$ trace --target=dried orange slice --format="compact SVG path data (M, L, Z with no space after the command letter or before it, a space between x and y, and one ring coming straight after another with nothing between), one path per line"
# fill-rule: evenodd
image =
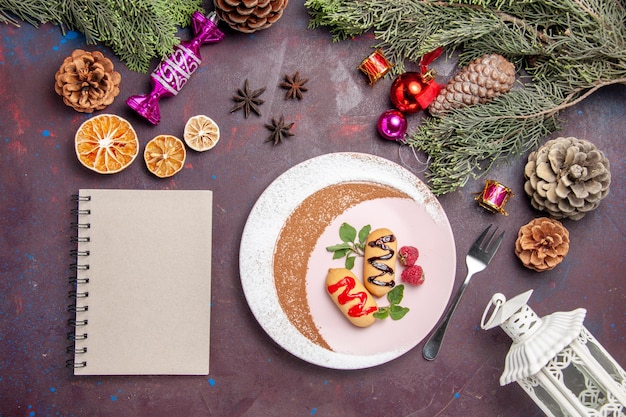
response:
M109 114L101 114L86 121L80 126L75 135L75 149L78 159L85 167L102 174L113 174L121 171L133 162L138 153L139 145L136 133L130 123L117 115Z
M146 144L144 152L144 158L146 165L150 172L161 178L169 177L180 171L183 167L186 157L186 151L184 143L177 137L170 135L158 135Z
M187 122L184 129L184 139L186 144L192 149L200 152L208 150L214 147L219 140L220 134L219 126L209 117L202 115L198 115L190 118Z

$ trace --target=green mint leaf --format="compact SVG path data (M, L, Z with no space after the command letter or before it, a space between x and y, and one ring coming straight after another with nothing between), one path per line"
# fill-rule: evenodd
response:
M326 251L333 252L333 260L346 256L345 266L348 270L354 268L356 256L364 256L364 242L358 243L354 241L357 237L357 232L356 228L345 222L340 225L339 233L342 243L341 243L326 247ZM369 224L360 229L358 236L359 240L363 241L366 240L371 228Z
M358 245L361 249L363 248L368 236L369 236L371 229L371 225L367 225L360 229L358 236L360 245Z
M389 309L389 313L390 317L394 320L398 320L403 318L409 311L409 308L403 307L396 305L392 305Z
M401 284L396 286L387 294L387 298L390 304L393 305L397 305L402 301L403 297L404 289L404 285Z
M340 237L343 242L354 242L357 233L355 228L348 224L344 222L340 227L339 233Z
M374 314L376 318L382 319L390 317L394 320L400 320L409 312L409 308L400 306L399 304L403 297L404 289L404 285L401 284L395 287L387 294L387 298L390 303L390 305L386 307L379 307L379 310Z
M349 243L344 243L346 242L334 245L327 247L326 248L327 251L334 252L340 250L349 250L351 246L350 245Z
M382 307L384 308L379 308L374 314L373 312L373 316L378 319L384 319L388 317L389 316L389 312L387 307Z
M356 257L354 256L347 256L346 259L345 263L345 267L349 270L351 270L354 266Z

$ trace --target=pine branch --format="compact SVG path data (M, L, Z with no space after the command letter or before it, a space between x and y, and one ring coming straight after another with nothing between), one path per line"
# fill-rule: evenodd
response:
M115 54L133 71L147 72L152 59L156 57L161 58L170 53L179 40L176 35L178 26L183 27L190 25L190 17L193 12L201 9L202 0L0 0L0 22L10 23L19 26L19 19L35 26L48 22L61 26L63 31L74 30L84 34L87 44L101 43L110 47Z
M155 1L153 5L156 14L167 16L178 26L182 27L186 27L190 25L190 17L195 11L200 9L201 1L177 0L169 0L165 1L161 0L159 1Z
M145 72L148 68L152 57L165 57L179 41L176 35L177 27L168 14L158 13L154 1L144 0L135 1L131 3L127 0L106 0L118 10L117 17L118 27L114 37L107 42L116 54L131 68L138 68ZM142 28L141 32L137 32L137 28Z
M433 192L437 195L445 194L465 185L470 178L481 178L495 165L506 162L510 157L523 155L540 144L544 137L558 129L558 113L581 102L599 89L608 85L626 82L626 78L597 83L593 88L583 91L578 91L560 99L532 85L522 89L517 89L486 104L468 107L453 111L442 118L429 118L420 128L408 136L406 143L411 146L424 151L430 156L430 165L426 175Z
M479 178L486 174L493 165L504 161L512 155L521 155L538 145L543 138L557 128L556 112L550 110L560 104L554 102L541 91L532 87L521 89L517 89L486 104L468 107L453 111L442 118L430 118L417 130L408 136L407 144L428 153L430 160L430 165L426 175L432 190L437 195L445 194L465 185L470 178ZM541 109L533 114L529 113L527 109Z
M95 44L101 36L98 31L97 24L94 14L89 12L88 6L89 0L67 0L59 3L59 11L62 17L58 23L65 29L74 30L82 33L85 37L87 44ZM90 5L95 11L106 10L106 3L102 0L94 0L93 4Z
M428 154L431 162L427 176L434 194L444 194L466 184L469 178L483 176L495 164L528 151L557 129L557 118L560 111L583 100L601 87L617 83L626 84L626 15L623 0L541 0L527 1L505 0L452 0L446 1L416 0L308 0L304 3L310 10L309 28L328 27L335 42L371 31L377 40L373 48L382 48L388 58L395 63L393 74L404 72L404 61L418 62L422 55L440 46L451 52L458 52L460 67L485 53L499 53L514 62L519 72L528 74L529 81L523 86L487 104L472 106L454 111L440 119L429 119L408 136L407 144Z
M34 26L49 22L58 22L61 18L57 8L58 1L32 0L0 0L0 22L7 23L19 26L18 20L24 21Z

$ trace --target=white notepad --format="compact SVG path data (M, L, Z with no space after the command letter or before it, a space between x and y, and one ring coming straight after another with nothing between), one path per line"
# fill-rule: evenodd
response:
M76 375L207 375L209 371L212 217L212 192L205 190L120 190L82 189L78 195L77 248L75 270L76 291L71 294L75 301L75 331L69 334L74 340L72 366Z

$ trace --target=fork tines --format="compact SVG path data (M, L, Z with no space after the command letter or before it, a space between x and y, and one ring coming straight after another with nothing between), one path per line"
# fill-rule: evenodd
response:
M481 234L476 240L470 249L470 254L474 255L481 254L486 254L489 256L489 260L491 259L499 247L503 239L504 235L504 230L494 239L494 237L498 230L497 225L490 234L490 228L494 225L490 224Z

